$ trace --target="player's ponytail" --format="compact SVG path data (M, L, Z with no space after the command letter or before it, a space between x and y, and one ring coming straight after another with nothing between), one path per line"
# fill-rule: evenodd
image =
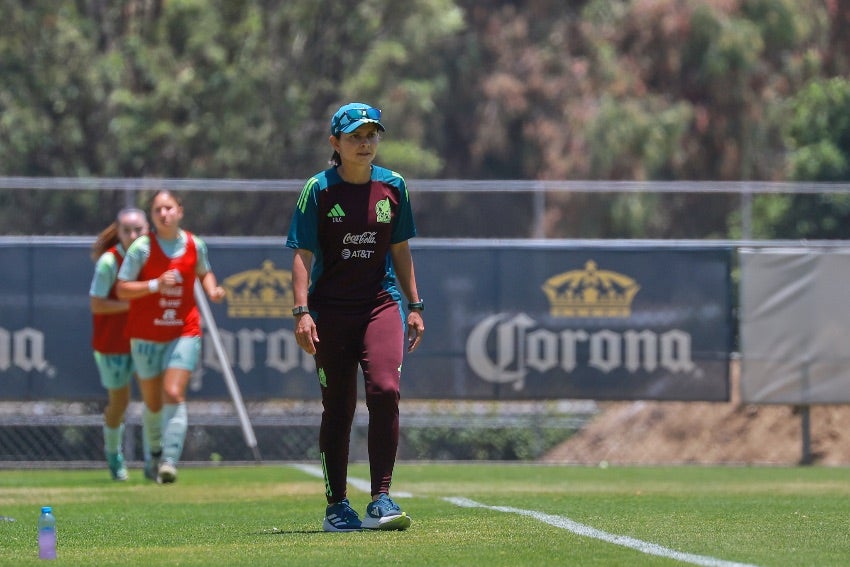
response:
M91 259L96 262L104 252L105 252L120 241L118 235L118 228L119 222L116 220L100 232L92 246Z

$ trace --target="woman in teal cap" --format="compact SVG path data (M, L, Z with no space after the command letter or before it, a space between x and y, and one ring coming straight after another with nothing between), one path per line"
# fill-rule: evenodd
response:
M383 127L380 110L363 103L351 103L340 107L331 119L329 142L333 149L330 167L308 179L299 197L285 245L295 250L292 273L296 340L301 348L315 357L323 405L319 444L328 504L323 526L326 531L354 531L362 529L405 530L412 520L389 496L399 437L399 384L404 353L414 351L422 340L424 304L418 293L408 240L417 234L404 178L392 171L373 164ZM362 520L350 505L346 491L350 433L356 407L358 367L362 369L369 417L368 440L372 499ZM402 292L408 301L406 316L403 308Z

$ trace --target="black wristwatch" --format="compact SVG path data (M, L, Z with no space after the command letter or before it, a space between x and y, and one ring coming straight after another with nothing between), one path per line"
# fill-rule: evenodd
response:
M413 311L424 311L425 307L424 302L421 298L420 300L416 302L408 303L408 310Z
M293 316L297 316L302 314L309 313L309 309L308 306L302 306L304 305L300 306L297 306L292 309L292 314Z

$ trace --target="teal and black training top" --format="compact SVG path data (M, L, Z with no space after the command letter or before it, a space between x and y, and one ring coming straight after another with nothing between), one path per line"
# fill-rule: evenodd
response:
M339 176L335 167L323 171L308 179L301 193L293 215L286 243L288 248L309 250L314 256L309 293L311 309L327 306L361 306L373 303L387 292L396 301L400 299L390 254L390 245L405 241L417 235L406 185L402 176L390 170L372 165L371 181L364 184L350 184Z

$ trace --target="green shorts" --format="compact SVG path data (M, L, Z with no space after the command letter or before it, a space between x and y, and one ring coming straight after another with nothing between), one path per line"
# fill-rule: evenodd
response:
M130 354L105 354L94 350L94 357L99 374L101 383L103 387L109 390L114 390L123 388L130 383L134 370L132 359Z
M196 368L200 357L201 343L201 337L184 336L168 342L158 342L139 339L131 339L131 352L137 375L142 380L154 378L160 375L168 368L175 368L184 369L193 372Z

